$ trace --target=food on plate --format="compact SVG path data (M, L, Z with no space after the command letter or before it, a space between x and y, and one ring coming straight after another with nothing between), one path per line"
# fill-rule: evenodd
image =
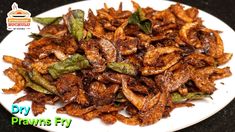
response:
M198 9L193 7L186 9L178 3L173 5L166 9L161 11L148 7L142 7L137 3L133 1L133 5L134 11L123 10L121 2L117 10L104 4L104 8L97 10L96 16L91 9L88 12L88 19L83 18L86 12L79 9L73 10L69 9L68 13L57 17L34 17L33 20L44 27L37 33L33 33L29 36L34 39L28 43L28 52L25 53L25 59L19 59L5 54L2 60L13 65L3 73L16 83L11 89L2 89L5 94L15 94L25 90L26 95L17 99L14 103L18 103L27 100L32 101L32 110L34 115L42 114L46 110L45 104L53 105L59 101L63 106L57 109L57 113L62 113L81 118L88 121L98 117L106 124L113 124L117 121L130 125L136 125L145 126L154 124L162 118L170 116L170 112L178 107L188 107L193 106L191 100L201 100L209 97L216 90L215 81L232 75L229 67L220 68L232 58L232 54L224 51L223 41L219 35L220 31L207 28L203 25L203 21L198 15ZM120 112L125 111L126 115Z

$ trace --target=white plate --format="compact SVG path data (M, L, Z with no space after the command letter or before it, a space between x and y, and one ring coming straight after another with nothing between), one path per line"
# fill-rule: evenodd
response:
M211 116L226 106L230 101L234 99L235 95L235 91L234 86L235 76L233 76L216 82L217 89L212 96L214 100L208 99L201 101L194 102L195 106L190 108L180 108L176 109L172 112L170 117L163 119L156 123L156 124L144 127L134 126L129 126L122 123L118 122L113 125L105 125L98 119L90 121L85 121L81 119L72 117L64 114L57 114L56 109L60 106L53 106L47 105L44 113L36 117L34 117L31 111L27 117L21 114L16 114L16 116L23 118L50 118L52 121L52 126L37 126L40 128L45 130L54 131L63 131L67 130L72 131L94 131L99 132L112 131L119 132L123 130L126 131L130 131L131 130L136 132L141 131L173 131L181 129L189 126L199 122ZM4 55L10 55L18 57L23 59L23 52L27 51L25 44L32 40L27 36L32 32L38 32L37 26L34 22L30 31L14 31L7 36L1 43L0 48L0 58ZM131 1L119 0L112 1L104 0L100 0L98 1L94 0L92 1L87 1L79 2L67 5L53 9L42 14L39 16L59 16L66 13L69 7L73 9L81 9L85 11L87 16L87 14L89 7L94 11L103 7L103 3L106 2L108 6L111 6L117 8L120 1L123 1L123 9L133 10L132 6ZM233 30L223 22L209 14L202 11L201 10L199 15L204 21L204 25L210 28L219 30L224 32L221 35L224 42L225 50L226 52L235 53L234 43L235 41L235 34ZM155 9L160 10L165 9L175 2L155 0L150 0L146 1L140 0L136 1L143 7L149 6ZM14 100L24 94L22 91L20 94L14 95L9 95L3 94L2 90L0 90L0 102L7 110L11 112L11 106ZM5 63L0 59L0 72L1 88L6 88L11 87L13 83L1 72L7 68L11 66ZM55 116L72 119L71 127L67 128L60 126L55 126L53 121ZM231 61L226 65L230 66L232 73L235 73L235 57L233 57ZM30 106L31 102L26 102L19 103L19 105L24 106ZM220 82L224 82L225 84L221 86Z

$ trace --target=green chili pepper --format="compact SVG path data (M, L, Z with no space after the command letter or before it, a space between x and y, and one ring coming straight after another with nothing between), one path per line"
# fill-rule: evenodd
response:
M65 16L65 23L66 23L69 30L72 35L79 41L83 38L84 21L84 12L81 10L72 10L66 15Z
M76 54L62 61L58 62L57 63L53 65L48 68L49 72L53 78L57 78L62 74L72 72L90 67L89 61L86 58L79 54Z
M150 20L146 18L144 13L141 8L138 8L137 11L132 14L128 19L128 24L135 24L143 31L147 34L153 33L152 32L152 24Z
M23 76L26 81L26 87L29 87L38 92L48 94L53 94L51 92L45 89L39 85L36 84L31 81L28 75L27 71L22 68L18 68L17 71Z
M175 93L171 93L171 96L172 100L174 103L181 102L188 100L197 100L202 99L206 97L210 97L210 98L212 97L208 94L207 94L200 92L193 92L189 93L185 96L184 96L177 92L173 92Z
M137 73L135 68L132 64L121 62L110 62L112 63L108 63L107 66L109 68L117 72L130 75L136 75Z
M41 24L45 26L46 25L55 24L59 24L59 23L62 19L62 17L34 17L32 18L33 20L34 21Z

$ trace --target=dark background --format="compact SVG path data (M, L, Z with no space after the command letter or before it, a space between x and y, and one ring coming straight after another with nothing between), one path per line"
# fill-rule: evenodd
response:
M34 16L41 13L53 8L70 3L75 2L80 0L0 0L0 42L6 37L9 32L6 30L6 26L5 21L7 14L7 12L11 10L11 5L14 1L18 3L19 7L29 11ZM197 124L180 131L187 131L194 132L198 131L203 132L217 132L215 131L222 132L220 131L229 132L235 132L235 99L232 102L219 112L211 117ZM235 0L173 0L175 1L194 6L207 12L213 15L222 20L235 30ZM22 132L31 131L36 132L41 130L32 126L11 126L11 117L13 116L0 105L0 132ZM78 129L78 131L83 131L81 130ZM165 127L170 127L170 123L169 126Z

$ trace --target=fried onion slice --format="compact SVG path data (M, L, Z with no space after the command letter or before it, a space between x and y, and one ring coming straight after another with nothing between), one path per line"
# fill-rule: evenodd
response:
M175 64L181 59L180 55L175 54L177 55L168 63L164 66L160 67L146 66L141 69L141 71L142 75L146 76L150 75L154 75L162 73L166 70L168 69Z
M22 60L18 58L7 55L4 55L3 58L4 61L11 64L18 66L22 66Z
M17 72L17 70L10 68L9 68L5 70L4 73L4 74L10 78L11 80L15 82L14 86L12 88L8 89L2 89L3 92L9 94L15 94L19 92L24 89L25 85L25 81L23 77Z

